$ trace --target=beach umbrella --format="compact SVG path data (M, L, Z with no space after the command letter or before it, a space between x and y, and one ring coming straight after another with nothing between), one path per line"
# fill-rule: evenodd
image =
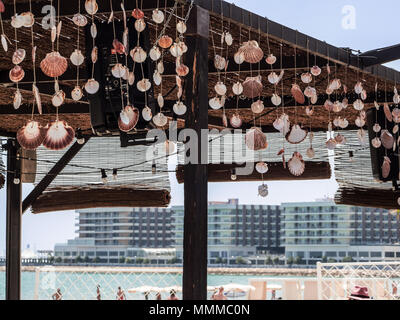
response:
M224 289L226 297L227 296L233 296L234 299L237 295L242 295L246 293L251 290L255 290L255 287L250 285L246 285L240 284L231 283L231 284L224 285L222 286Z
M282 290L282 286L278 284L267 284L267 290Z
M151 286L141 286L139 287L128 289L129 294L130 293L138 293L155 292L159 292L163 289L162 288Z

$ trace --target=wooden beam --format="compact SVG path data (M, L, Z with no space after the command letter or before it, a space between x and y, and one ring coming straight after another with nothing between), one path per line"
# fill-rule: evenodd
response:
M290 174L289 170L284 168L282 162L268 162L269 170L262 179L261 175L255 170L249 175L237 175L237 180L232 181L231 174L233 169L244 167L244 165L232 164L208 164L208 182L240 182L285 181L317 180L331 179L331 168L329 162L306 162L306 169L303 175L299 177L296 177ZM176 171L176 177L179 184L184 183L184 172L185 170L183 165L178 165ZM252 165L255 169L256 162Z
M20 172L21 161L18 157L18 145L15 139L9 139L6 146L7 152L7 168L6 191L6 300L20 300L21 296L21 238L22 216L21 206L22 190L22 182L15 183L14 179L20 179L18 172Z
M361 62L364 67L366 67L378 65L394 61L400 59L400 44L395 45L387 47L368 51L361 54L358 56L361 58Z
M184 226L183 261L183 300L207 300L207 257L208 235L208 205L207 164L201 164L201 150L202 140L201 129L208 129L208 54L209 12L195 5L188 21L188 28L186 39L188 50L185 59L190 71L186 79L186 104L188 108L186 115L186 127L196 131L198 139L197 148L197 164L190 163L185 165L184 182ZM186 154L193 151L188 150L186 145Z
M53 167L49 172L36 186L27 197L23 200L22 207L22 213L24 213L42 194L51 183L57 176L68 164L82 148L87 142L91 137L87 136L84 143L80 145L77 141L72 145Z

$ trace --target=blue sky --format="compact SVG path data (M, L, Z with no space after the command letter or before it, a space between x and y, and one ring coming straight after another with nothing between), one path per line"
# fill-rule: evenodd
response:
M272 1L248 0L231 1L238 6L259 14L284 25L339 47L349 47L363 51L396 44L398 40L398 28L396 24L400 10L400 2L391 0L373 1L369 0L347 1L288 0ZM327 196L334 196L337 185L333 179L329 181L299 182L274 182L268 183L270 192L269 198L264 199L257 196L257 187L259 183L239 183L209 184L209 199L222 201L231 198L239 198L241 203L256 204L278 204L282 202L301 201L310 201ZM57 212L37 215L26 213L23 218L23 248L28 244L37 249L52 249L57 242L63 242L75 236L75 214L71 212ZM0 197L0 255L4 254L5 240L5 190L1 189ZM343 6L353 6L355 10L355 29L343 29L342 24L343 16L342 12ZM183 204L183 185L177 185L175 177L171 173L172 205ZM400 62L393 62L388 65L400 71ZM23 190L25 196L32 189L32 185L26 185ZM174 167L173 162L170 167Z

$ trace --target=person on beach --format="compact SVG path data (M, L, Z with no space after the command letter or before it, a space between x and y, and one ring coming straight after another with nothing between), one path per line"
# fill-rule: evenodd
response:
M228 300L226 296L224 294L224 289L225 288L221 287L219 288L219 292L214 295L212 299L215 300Z
M149 296L150 292L145 292L144 295L145 300L149 300Z
M101 300L100 285L97 285L97 290L96 288L97 296L97 300Z
M177 296L176 295L175 291L173 290L171 290L170 293L170 298L169 296L168 300L179 300Z
M58 288L56 292L52 295L52 299L55 300L62 300L62 294L60 288Z
M276 300L276 290L272 290L271 295L272 295L271 300Z
M158 292L156 294L156 300L162 300L161 294L162 293Z
M214 290L213 294L211 296L211 300L214 300L214 298L218 291L216 290Z
M117 298L117 300L126 300L126 297L124 291L120 288L122 287L118 287Z

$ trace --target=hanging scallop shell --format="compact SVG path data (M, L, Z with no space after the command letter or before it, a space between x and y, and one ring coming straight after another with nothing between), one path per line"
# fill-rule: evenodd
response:
M39 114L42 114L42 106L40 94L38 89L36 85L34 84L32 84L32 90L34 97L38 110Z
M85 3L85 8L86 12L90 15L93 15L97 13L98 9L98 5L96 1L97 0L86 0Z
M356 94L361 94L363 90L363 86L361 82L357 82L354 88Z
M331 151L335 149L337 145L337 143L335 139L332 138L330 139L326 142L326 146L328 150L332 150Z
M120 130L124 132L128 132L134 129L139 119L139 111L137 108L130 106L126 106L120 113L118 121L118 125Z
M261 76L257 76L255 77L247 77L245 81L243 83L243 93L245 97L252 98L258 97L262 94L263 86L261 80L262 80Z
M142 50L144 49L140 47L136 47L130 51L130 54L133 60L137 63L142 63L146 60L147 56L147 54L145 50Z
M230 46L233 44L233 38L231 34L232 33L226 32L225 35L224 39L227 45Z
M283 114L275 120L273 124L274 128L280 132L284 135L285 135L289 132L290 128L290 123L288 115L284 114Z
M363 100L357 99L353 104L354 109L358 111L360 111L364 109L364 103L361 101Z
M266 59L267 64L272 65L276 63L277 59L273 54L269 54Z
M38 148L42 144L46 134L46 130L36 121L31 120L27 122L27 124L18 130L17 135L17 139L20 145L25 149L30 150L34 150Z
M156 46L154 46L150 51L149 56L150 54L150 58L154 61L158 61L161 57L161 53L160 49Z
M225 128L229 127L228 126L228 119L225 113L225 111L222 116L222 123Z
M233 128L240 128L242 124L242 120L239 114L235 114L231 117L230 121L230 125L231 124Z
M271 101L273 105L278 106L282 103L282 100L280 96L274 93L271 98Z
M344 98L341 103L344 110L345 109L348 107L349 102L347 98Z
M336 135L334 139L335 139L336 143L339 145L344 145L347 141L347 140L344 136L339 133L339 134Z
M378 103L375 101L374 100L374 105L377 111L378 110L379 112L380 107Z
M137 32L139 32L139 33L145 30L146 26L146 24L144 20L145 19L139 19L137 20L136 20L134 25Z
M145 79L139 80L137 84L137 88L140 92L144 92L148 91L151 87L151 82L147 79L143 78Z
M367 134L365 130L363 129L359 129L357 132L357 136L361 144L364 145L366 141Z
M12 69L11 69L9 73L9 77L12 82L16 83L20 81L24 78L25 74L23 68L18 65L17 65Z
M113 48L117 54L124 54L126 51L126 49L123 43L122 44L119 40L115 39L114 39L112 43L113 47Z
M299 86L297 84L293 84L291 89L291 93L296 102L300 104L304 104L305 102L305 98L303 93Z
M317 95L317 93L316 89L310 86L308 86L304 91L304 95L309 98L313 98L312 97Z
M73 141L75 136L75 131L64 121L54 121L46 127L47 131L45 137L43 141L43 146L48 149L53 150L60 150L64 149L70 145Z
M253 40L246 42L240 47L239 51L243 52L244 54L244 60L250 64L254 64L260 62L264 55L263 51L262 50L259 46L257 41Z
M284 73L283 69L280 74L281 75L277 75L275 72L271 72L268 76L268 81L272 84L276 85L282 80Z
M340 79L334 79L330 81L329 86L328 86L330 91L332 91L332 92L340 89L341 87L341 83Z
M92 23L90 28L90 32L93 39L95 39L97 36L97 27L95 23Z
M183 53L182 46L180 44L175 42L170 48L169 50L172 56L176 58L177 58L182 56L184 52Z
M189 72L189 69L185 64L181 63L177 63L176 68L176 72L178 76L183 77L187 76Z
M393 101L397 106L400 102L400 95L396 92L393 97Z
M258 100L254 102L253 102L251 106L251 108L252 112L256 114L261 114L259 113L263 112L264 108L264 104L262 100Z
M93 79L89 79L85 85L85 89L87 93L92 94L94 94L98 92L99 88L99 84L96 80L92 78Z
M312 82L313 78L312 79L312 74L307 72L308 73L303 73L301 76L301 81L306 84L308 84Z
M126 72L126 69L121 63L117 63L112 67L111 72L114 77L120 79L118 78L122 78Z
M161 37L158 43L160 47L164 49L168 49L173 43L173 42L172 38L167 35L165 35Z
M161 110L163 108L164 104L164 98L162 94L160 92L157 97L157 102Z
M145 16L143 11L137 8L133 10L132 13L132 17L134 17L136 19L143 19L144 17Z
M341 119L339 123L339 127L343 129L347 128L349 124L349 123L347 119Z
M301 154L298 152L294 152L293 156L292 157L288 162L288 168L291 174L295 176L300 176L304 173L305 169L305 163L303 159Z
M384 160L382 166L382 177L385 179L389 177L391 169L391 160L386 156L385 155Z
M97 62L98 58L98 49L96 45L95 48L94 46L91 52L91 59L93 64L95 64Z
M15 14L15 15L11 17L11 25L12 27L17 29L22 27L23 25L24 27L25 20L21 15Z
M173 105L173 112L174 110L175 114L180 115L184 115L186 113L187 109L186 105L181 101L179 101Z
M258 162L255 167L257 172L261 174L264 174L268 172L269 168L268 169L268 164L264 162Z
M365 119L364 121L361 117L357 117L355 121L356 126L360 127L360 128L364 127L365 123Z
M313 159L315 156L315 152L313 148L311 147L307 149L306 154L309 159Z
M335 101L332 111L336 113L338 113L342 111L343 109L343 107L340 101Z
M157 9L155 9L154 11L153 9L152 15L152 19L155 23L160 24L164 21L164 14L161 10Z
M28 28L32 27L35 21L33 13L29 12L24 12L20 14L21 18L22 20L23 18L23 26Z
M157 65L157 71L161 74L165 73L164 72L164 65L162 60L158 62Z
M15 92L13 100L13 105L14 109L19 109L20 105L21 107L22 101L22 95L19 89L18 88Z
M258 187L258 195L264 198L268 196L268 186L265 184L263 184Z
M366 100L367 98L367 93L365 89L361 92L360 96L362 100Z
M243 86L240 82L236 82L232 87L232 90L234 94L239 96L240 95L243 93Z
M1 34L1 40L2 46L4 51L7 52L8 50L8 44L7 39L5 34Z
M381 147L382 143L380 139L381 138L375 137L377 138L372 139L371 143L373 147L377 149Z
M312 75L316 77L320 75L322 71L320 70L322 69L317 66L313 66L310 71Z
M263 150L267 148L268 146L267 138L260 128L254 127L253 127L246 133L245 138L245 142L248 149L255 151Z
M160 73L156 70L155 69L153 76L153 80L155 85L159 86L160 85L162 81L162 77Z
M381 127L377 122L373 127L373 131L376 133L379 133L380 132L382 128Z
M240 65L241 64L245 61L245 57L243 52L240 51L234 54L234 59L235 63Z
M159 113L153 117L153 122L156 126L160 127L164 127L167 123L168 121L167 117L161 112Z
M74 101L80 101L83 96L83 92L80 86L75 86L75 87L71 92L71 96Z
M395 123L399 123L400 121L400 109L396 107L396 108L393 109L392 114L392 118Z
M305 110L306 115L310 117L314 114L314 107L307 106Z
M13 54L12 59L13 64L17 65L21 63L25 58L26 54L26 51L24 49L20 48L21 49L17 49Z
M380 138L382 142L382 144L385 148L389 150L392 149L393 145L395 141L393 135L387 130L385 129L381 131L381 135Z
M150 121L152 118L152 113L151 109L147 106L145 106L142 111L142 116L145 121Z
M386 102L384 105L384 113L386 117L386 119L390 122L394 121L393 120L393 117L391 112L390 109L389 105Z
M53 95L52 99L52 103L54 107L59 107L64 103L65 99L65 92L61 90L59 90Z
M394 133L392 134L397 134L399 131L399 125L395 125L393 128L392 132Z
M72 19L75 25L79 26L80 27L84 27L86 26L88 22L86 17L83 15L79 13L78 13L74 15Z
M129 72L128 77L128 83L131 87L134 83L135 79L134 72Z
M217 70L224 70L226 66L226 59L223 57L219 55L215 55L214 60L214 65Z
M177 29L178 33L183 34L187 31L187 27L186 25L183 21L179 21L176 26L176 31Z
M54 51L45 55L47 56L41 61L40 66L41 69L43 73L50 77L58 77L65 73L67 69L68 65L67 59L62 56L61 56L59 52Z
M299 125L295 124L297 125L293 125L289 133L287 133L286 138L287 141L292 144L298 144L302 142L306 139L308 133L307 131L302 129Z
M80 49L75 49L71 55L70 58L71 62L76 66L80 66L84 61L85 59Z
M209 105L212 109L216 110L220 109L223 105L222 106L221 99L218 97L214 97L209 100Z
M318 102L318 95L316 94L312 96L310 100L311 104L315 104L314 105Z
M223 82L219 81L218 81L216 85L214 87L215 90L218 95L222 96L226 94L227 90L227 88Z

